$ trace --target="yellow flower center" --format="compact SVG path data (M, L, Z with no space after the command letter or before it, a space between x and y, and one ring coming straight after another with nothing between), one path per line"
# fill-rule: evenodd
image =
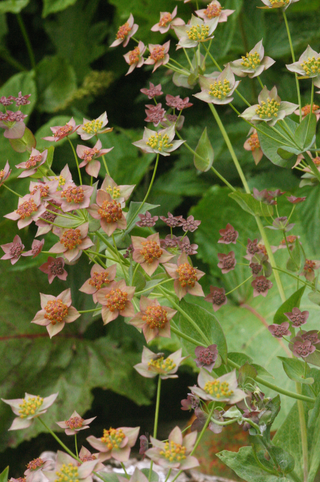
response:
M129 52L129 65L133 65L139 62L140 58L140 49L138 46L133 49L133 50Z
M104 272L100 273L98 272L94 272L90 280L89 279L89 284L94 287L98 290L107 285L111 283L112 279L111 281L108 277L109 276L108 272Z
M65 198L68 203L74 203L79 204L83 202L84 200L84 192L82 187L80 185L79 187L75 186L69 186L68 188L62 191L61 196L63 198Z
M153 359L148 362L148 369L151 370L156 371L160 373L164 372L168 372L174 369L176 366L172 359L168 358L165 361L163 356L161 356L161 357Z
M308 60L303 62L300 64L304 71L307 76L314 76L320 74L320 58L315 58L314 56L312 57L308 57Z
M38 210L37 206L33 199L29 199L31 200L26 201L20 205L16 211L19 215L21 219L24 219L29 217L35 212Z
M270 0L271 5L274 6L281 7L286 5L289 4L290 0Z
M150 241L152 240L141 242L144 247L140 250L140 254L144 257L144 259L147 264L151 264L155 259L159 259L162 255L163 251L160 247L156 241Z
M23 399L23 403L19 404L20 410L19 409L20 418L26 418L29 416L33 416L43 403L43 399L39 396L35 397L30 397L27 399Z
M172 17L170 13L165 13L161 19L160 19L159 23L159 27L165 27L172 21Z
M126 308L126 305L128 300L128 296L127 292L121 290L121 289L117 288L112 290L107 294L106 293L105 297L107 301L106 305L108 309L112 312L116 311L117 310L121 312L122 311Z
M155 46L152 50L150 57L155 63L163 59L165 56L164 49L165 51L164 47L159 45L160 46Z
M111 428L108 430L104 429L103 432L103 437L101 437L101 441L106 444L109 450L117 449L121 448L120 446L124 438L126 437L122 430L123 429L115 429Z
M125 38L129 33L131 29L131 28L128 22L125 23L125 24L119 27L116 37L116 39L125 39Z
M261 60L258 52L255 52L252 54L247 53L246 56L242 56L242 60L241 65L246 68L256 69L257 66L260 65Z
M214 18L220 16L221 12L223 7L221 5L219 6L215 4L209 4L207 8L206 10L205 8L204 15L209 19Z
M188 262L185 263L178 266L177 271L179 275L179 281L182 287L194 287L196 282L197 282L197 270L190 265Z
M67 305L63 303L61 299L57 299L55 300L49 300L46 305L44 309L45 309L46 313L43 317L49 320L53 326L57 323L63 322L63 320L68 314L68 307Z
M205 392L219 399L220 398L226 398L230 397L233 393L233 391L229 389L229 383L225 382L221 382L218 380L214 380L212 381L206 382L204 389Z
M81 234L80 230L78 229L71 229L73 228L66 230L63 234L60 240L61 245L62 244L69 250L75 249L76 247L82 243Z
M117 186L111 187L110 185L104 189L113 199L116 199L120 197L120 188Z
M148 324L151 329L163 329L168 321L167 316L167 314L166 309L160 306L149 306L145 311L144 315L142 317L143 321L144 321Z
M269 118L273 117L277 117L277 113L279 109L280 105L281 104L274 99L267 99L267 102L261 100L261 104L257 107L256 112L257 115L261 118L267 117Z
M207 25L201 25L197 24L196 26L193 26L188 30L186 32L190 40L201 42L207 40L207 39L209 35L209 26Z
M230 92L230 82L226 79L223 80L225 81L215 81L214 83L210 84L209 95L221 100L226 98Z
M155 135L151 135L146 143L149 146L153 149L160 151L160 152L164 150L168 149L173 146L173 144L169 142L169 138L167 134L163 135L156 133Z
M86 133L90 135L92 134L94 135L98 133L98 132L101 128L103 124L104 123L100 120L96 119L85 123L82 127L82 128Z
M116 201L117 200L113 200L111 201L104 201L101 206L98 210L98 213L101 217L104 220L108 223L115 223L121 219L122 217L122 213L121 204Z
M79 482L79 476L78 467L74 465L71 463L67 464L69 465L63 464L62 466L59 473L57 470L56 474L57 478L56 478L55 482Z
M169 462L179 462L185 459L186 459L186 447L172 441L167 441L163 450L160 451L160 455L161 455L166 458Z

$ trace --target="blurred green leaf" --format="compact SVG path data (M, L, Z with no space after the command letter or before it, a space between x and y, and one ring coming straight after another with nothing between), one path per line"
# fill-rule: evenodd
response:
M17 97L20 91L24 95L31 94L31 97L29 98L30 104L25 105L13 110L17 110L19 109L25 114L30 115L34 109L36 105L37 101L37 90L35 80L35 75L33 70L29 72L23 72L13 75L5 84L1 86L0 91L0 97L5 96L7 97L12 95ZM29 118L24 119L27 125ZM16 104L14 102L13 106ZM1 2L0 7L1 9Z
M272 206L263 203L254 198L251 194L238 192L231 192L229 195L232 199L236 201L243 210L254 216L256 215L261 216L269 217L273 215L273 210Z
M0 13L4 13L8 12L16 14L20 13L20 11L28 5L30 0L2 0L0 3Z
M7 467L1 472L0 477L0 482L7 482L9 474L9 466Z
M77 0L43 0L43 6L42 17L44 18L50 14L55 13L59 11L64 10L70 6L76 3Z

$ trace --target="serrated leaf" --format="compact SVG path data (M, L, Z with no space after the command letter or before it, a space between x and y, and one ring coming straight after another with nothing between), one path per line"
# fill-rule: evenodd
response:
M221 326L214 314L209 312L200 306L186 302L187 301L182 300L179 305L185 313L189 316L202 331L209 340L211 344L216 344L218 349L219 354L225 363L227 360L227 343ZM198 344L203 344L204 340L199 333L184 316L180 312L179 321L181 331L187 335L197 340ZM186 347L188 352L193 354L194 350L197 345L183 339L180 339Z
M301 299L304 293L305 289L305 284L303 287L299 289L290 296L278 309L275 314L273 319L273 323L278 324L280 324L285 321L288 321L287 317L283 314L286 312L290 313L294 307L295 307L299 308L300 306Z
M205 172L209 170L213 163L214 157L214 152L207 133L207 128L205 128L200 138L195 151L194 160L194 164L197 169L202 172Z
M282 362L284 370L289 378L293 381L309 385L314 383L314 379L312 377L308 378L305 378L305 363L300 360L294 358L290 358L278 356L278 357Z
M273 215L273 210L272 206L262 203L255 199L251 194L238 192L233 192L228 195L237 202L243 210L249 213L254 216L256 215L268 217Z

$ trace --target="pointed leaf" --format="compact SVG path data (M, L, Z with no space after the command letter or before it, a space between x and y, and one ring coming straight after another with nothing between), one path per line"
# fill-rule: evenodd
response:
M205 172L209 170L213 163L214 156L214 152L211 144L207 134L207 128L205 128L200 138L197 146L195 150L196 154L194 156L194 164L197 169L202 172Z
M283 322L288 320L284 313L289 312L291 312L294 307L295 307L299 308L302 296L303 296L305 289L305 284L303 287L299 289L290 296L278 309L274 316L273 323L277 324L281 324Z
M296 160L284 160L278 153L278 149L298 149L292 139L297 128L298 124L287 117L286 123L290 130L290 136L279 126L272 128L264 123L260 123L257 129L261 148L266 157L274 164L282 167L291 168Z
M279 356L278 357L282 362L284 370L289 378L294 381L305 384L309 384L309 385L314 383L314 379L310 377L311 378L305 378L305 363L300 360L294 358L290 358Z
M6 482L8 481L9 471L9 466L8 466L1 472L0 477L0 482Z
M306 151L314 144L316 129L317 120L316 115L312 113L306 116L302 121L296 130L294 138L296 143L298 144L302 151Z
M233 192L228 195L237 202L243 210L249 213L254 216L256 215L268 217L273 215L273 207L264 203L260 202L256 199L250 194L246 193L242 193L237 191L238 192Z

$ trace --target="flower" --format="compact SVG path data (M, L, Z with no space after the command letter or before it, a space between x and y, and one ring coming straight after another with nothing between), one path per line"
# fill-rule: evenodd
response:
M27 116L23 114L19 111L14 112L7 109L6 113L0 113L0 127L5 129L4 137L10 139L21 139L24 135L26 127L23 121Z
M217 345L213 344L207 347L199 346L198 345L195 349L195 353L196 357L195 361L198 368L205 367L208 371L212 371L218 356L218 352Z
M203 18L205 22L210 20L213 18L218 18L218 22L225 22L227 21L227 17L233 13L234 13L234 10L224 9L221 5L217 0L213 0L208 4L206 9L196 10L195 12L199 17Z
M158 219L158 216L151 216L151 213L148 211L147 210L145 214L138 214L140 221L135 224L139 226L140 227L153 227L156 223Z
M282 216L282 217L275 218L273 221L272 226L265 226L269 229L276 230L280 230L284 232L287 232L291 230L295 225L294 223L288 223L288 219L286 216Z
M10 169L10 166L8 161L7 161L4 168L0 170L0 186L8 179L11 173L12 169Z
M107 324L115 319L120 315L124 317L133 317L135 313L133 304L130 300L134 297L135 287L131 286L126 286L125 281L122 279L121 281L112 283L110 287L106 287L99 290L95 295L97 300L102 306L102 315L103 323Z
M39 191L34 194L36 195L27 194L23 197L19 197L18 206L17 210L3 216L7 218L13 220L18 220L17 227L21 229L29 225L39 216L45 211L45 207L41 203L40 191Z
M232 251L227 254L219 253L218 252L218 256L219 262L217 266L221 269L223 275L234 269L236 265L235 253Z
M10 259L11 264L13 265L19 260L23 250L25 247L22 243L21 238L17 235L13 238L13 242L2 245L1 246L1 247L5 253L2 257L1 259Z
M141 295L140 302L140 311L128 323L143 330L143 333L148 344L153 339L159 336L163 337L170 338L170 321L175 315L178 312L166 306L160 306L160 303L155 299L150 299Z
M252 196L257 200L266 204L271 205L276 205L277 203L277 201L273 198L275 197L272 192L267 190L268 189L263 189L262 191L258 191L258 189L254 188L253 187L253 192Z
M122 209L124 205L123 197L118 200L112 198L109 193L101 189L97 193L96 200L96 204L91 204L88 211L93 218L100 220L101 227L105 233L110 237L117 228L121 230L126 229L127 225L126 219Z
M149 83L149 89L144 88L139 91L146 95L147 95L149 99L155 98L155 97L163 95L161 84L159 84L156 86L154 86L154 84L150 82Z
M72 182L69 182L64 185L62 190L58 191L51 197L61 205L61 210L65 212L69 212L78 209L84 209L89 207L90 201L90 197L93 193L94 187L85 185L77 186Z
M306 197L297 197L292 195L288 197L287 198L287 199L290 203L295 204L297 204L305 201L306 199Z
M209 374L207 370L201 368L198 377L198 387L188 387L191 389L192 393L204 400L226 402L231 405L237 403L245 398L246 396L245 392L238 388L236 374L235 370L220 377L216 378Z
M133 366L138 372L141 375L147 378L153 378L159 375L161 379L176 378L178 377L176 373L181 363L186 357L181 357L182 350L181 348L177 351L165 358L163 353L156 354L150 350L146 347L143 347L142 358L141 363Z
M41 310L37 312L34 318L31 322L46 327L50 337L51 338L60 332L64 328L65 324L73 322L82 315L70 304L72 303L71 296L71 290L69 288L60 293L57 297L40 293L41 301Z
M157 105L146 105L147 109L145 111L147 116L144 120L146 121L144 122L149 122L153 123L155 127L159 125L159 123L162 123L165 117L165 113L166 113L165 109L162 108L162 104L158 103Z
M139 28L137 24L134 24L134 18L132 14L131 13L126 23L119 27L118 31L116 35L116 40L109 46L111 47L115 47L123 43L123 47L126 47L131 37L137 32L138 28Z
M153 274L158 267L160 263L165 263L172 259L173 255L164 250L160 247L159 232L151 235L146 238L135 236L131 237L134 250L133 253L133 258L135 262L139 263L146 273L150 276Z
M184 232L189 232L187 231L193 232L196 230L201 223L202 222L198 220L194 220L194 218L191 214L186 220L184 219L182 219L181 224L181 226Z
M313 353L316 349L316 347L312 344L310 340L305 340L301 337L297 336L291 339L291 343L289 343L289 347L290 349L296 357L300 357L304 358Z
M228 223L225 229L218 230L221 237L218 241L218 243L226 244L230 244L231 243L236 244L236 241L239 235L239 234L234 228L231 224Z
M158 31L162 34L166 33L170 30L169 29L179 25L184 25L185 22L180 18L175 18L177 14L177 6L176 6L171 14L168 12L160 12L160 21L151 28L151 31L155 32Z
M39 167L40 166L46 162L48 151L47 149L42 152L42 153L36 149L32 148L31 155L28 160L29 161L23 162L15 166L16 167L25 170L20 174L19 174L18 178L23 178L31 176L36 173Z
M261 148L260 143L257 132L254 128L251 128L249 132L248 137L243 146L245 150L250 151L251 151L256 165L259 163L263 156L263 152Z
M45 456L34 459L27 464L27 469L24 473L27 482L32 482L37 479L37 475L38 473L38 477L42 471L46 469L50 470L51 465L52 463L51 459L47 459Z
M305 311L301 312L297 307L292 308L292 312L287 312L283 314L291 321L293 326L295 327L299 327L307 322L307 320L309 316L309 311Z
M92 474L99 462L98 460L94 460L83 462L80 466L77 461L69 455L58 450L56 463L55 470L51 471L44 471L43 473L46 478L51 482L56 482L60 481L67 482L73 482L76 480L80 482L93 482Z
M160 216L160 219L164 222L170 227L172 228L176 227L180 227L182 225L183 217L184 216L173 216L169 211L167 219L165 216Z
M171 107L180 111L186 108L190 108L193 104L189 102L189 97L187 97L183 99L180 98L180 95L174 96L173 96L169 94L167 95L166 96L166 104L170 107Z
M143 455L143 460L145 457L145 453L149 446L149 442L148 438L149 434L147 432L146 435L142 435L139 437L140 443L139 454L142 455Z
M305 77L314 79L313 82L316 87L320 87L320 54L314 50L308 45L307 49L303 53L300 57L298 61L293 63L286 66L289 71L294 72Z
M283 119L294 112L294 111L299 105L284 101L283 103L277 93L277 88L274 86L272 90L268 91L267 87L265 86L258 96L258 104L252 106L246 109L240 116L246 120L249 120L253 125L262 122L267 122L270 126L274 126L278 121Z
M41 253L45 240L43 239L40 241L35 239L32 243L32 249L28 251L22 253L22 256L32 256L33 258L37 256Z
M48 274L48 280L49 284L51 284L54 278L57 277L62 280L65 281L68 275L67 271L64 268L65 261L62 257L54 258L49 256L46 263L42 264L39 268L44 273Z
M233 101L232 95L234 91L237 87L241 81L236 81L233 72L228 64L227 67L221 72L214 72L209 76L200 76L199 81L201 89L201 93L194 94L194 96L205 102L209 103L218 104L227 104Z
M81 256L81 252L86 249L90 248L94 244L90 238L87 235L89 227L89 223L84 223L84 224L75 229L71 228L55 228L54 233L60 237L60 240L54 245L50 248L49 252L59 254L63 254L67 261L72 262L77 260Z
M305 276L306 280L310 282L311 282L314 280L315 276L314 270L316 270L320 268L320 261L315 261L307 259L306 258L305 263L303 269L303 270L300 274L300 275Z
M251 79L258 76L265 70L266 70L276 62L268 56L264 56L264 48L261 40L254 46L252 50L240 59L234 61L229 64L234 74L240 77L244 77L248 75Z
M92 461L93 460L97 460L97 464L95 468L95 471L99 471L105 468L105 466L101 462L105 460L105 456L101 453L98 453L92 454L89 450L82 446L82 447L79 453L79 457L82 462ZM78 465L80 465L79 462Z
M65 126L58 126L50 127L51 132L52 130L53 136L45 137L41 139L45 139L44 140L56 142L70 135L76 131L80 126L81 125L76 125L76 124L73 118L72 118L67 122Z
M106 269L102 268L99 264L94 264L90 272L90 278L78 289L82 292L93 295L93 299L95 303L97 302L96 293L101 289L107 286L114 281L116 274L116 269L117 265L115 264Z
M299 1L300 0L260 0L267 6L265 7L258 7L262 9L270 8L274 9L275 8L284 8L285 11L291 4L291 3L295 3Z
M47 412L47 409L53 404L57 397L58 393L53 394L47 397L43 398L38 395L32 395L25 392L25 398L21 399L13 399L9 400L1 399L1 400L12 407L13 413L17 416L8 430L15 430L27 428L32 424L33 419Z
M191 393L188 393L187 398L188 399L185 399L181 400L181 406L182 404L181 410L185 410L183 411L190 410L188 411L198 408L200 401L200 399L196 396Z
M135 187L135 185L117 185L116 183L110 176L106 175L103 182L101 186L101 190L107 192L111 197L113 199L124 198L122 199L126 200L129 198L132 193L132 192Z
M174 278L174 288L176 293L180 300L188 293L195 296L204 296L202 288L198 281L205 273L191 266L186 253L182 253L178 258L177 265L169 263L165 264L164 266L166 270L170 277Z
M113 128L108 128L104 129L108 122L107 113L105 112L98 117L98 118L91 121L87 119L83 118L83 124L79 126L77 132L79 136L80 136L82 140L88 140L97 135L98 134L106 133L112 131Z
M140 68L144 63L144 59L143 55L146 49L146 47L142 41L139 41L138 46L137 46L132 50L128 52L124 55L124 58L127 63L130 67L125 75L127 75L131 73L135 68Z
M170 57L168 53L169 52L170 44L170 40L168 41L162 45L158 44L154 45L155 44L149 44L148 49L149 47L150 54L146 61L144 63L147 65L154 65L153 72L159 67L168 63L170 59Z
M284 322L280 324L274 324L270 325L267 327L270 332L272 335L273 336L277 338L281 338L284 336L290 336L291 334L290 330L289 329L289 322Z
M254 297L261 295L265 297L266 297L267 294L269 289L271 289L273 285L271 281L269 280L264 276L258 276L252 281L251 285L254 289L253 296Z
M121 427L116 429L112 428L108 430L104 429L102 438L97 438L93 436L89 436L87 440L92 447L101 452L108 457L103 459L108 461L111 457L121 462L129 460L130 453L131 449L135 444L139 433L140 427L130 428L132 427Z
M225 290L223 288L213 287L211 284L210 289L210 293L205 297L205 301L211 302L213 306L213 310L216 312L219 308L227 303L227 298L225 294Z
M46 204L46 209L36 221L35 223L38 228L36 235L36 237L47 233L52 230L54 226L53 224L57 216L61 211L59 207L59 204L54 201L51 201Z
M219 21L216 17L209 20L205 22L198 17L192 15L191 20L187 23L189 24L176 26L174 28L176 34L179 39L176 49L185 48L190 48L197 47L201 42L205 42L213 38L214 38L213 33L217 26Z
M302 118L303 120L308 114L309 116L311 109L311 105L309 104L307 104L301 108ZM320 117L320 106L316 104L313 104L312 107L312 114L313 112L316 116L317 120L318 121ZM296 109L298 110L294 111L295 114L300 116L300 109Z
M27 99L32 95L30 94L29 94L22 96L22 92L21 91L18 93L18 97L16 97L14 98L16 105L17 106L30 104L30 101Z
M319 334L318 330L314 330L308 331L301 330L301 338L304 340L309 340L314 345L320 343Z
M98 140L93 148L88 147L83 145L78 145L76 151L79 158L83 160L79 165L79 167L85 167L86 172L91 176L97 178L100 170L100 162L96 159L102 156L111 151L114 147L107 149L101 149L102 145L101 141Z
M79 414L75 411L74 411L69 419L65 421L57 422L56 422L61 428L65 429L66 436L67 435L75 435L81 430L83 430L89 428L89 424L97 417L95 417L88 419L82 419Z
M172 469L173 468L184 470L199 466L198 460L194 457L190 455L196 441L197 435L195 431L188 434L183 437L182 433L179 427L177 425L170 433L166 442L162 442L152 437L150 439L153 447L146 451L146 456L147 456L156 463L163 467Z
M158 131L153 131L145 127L143 137L143 139L132 143L134 145L142 149L144 152L161 154L163 156L169 156L172 151L176 150L179 146L185 142L184 140L173 141L175 134L175 126L173 125L169 127Z

